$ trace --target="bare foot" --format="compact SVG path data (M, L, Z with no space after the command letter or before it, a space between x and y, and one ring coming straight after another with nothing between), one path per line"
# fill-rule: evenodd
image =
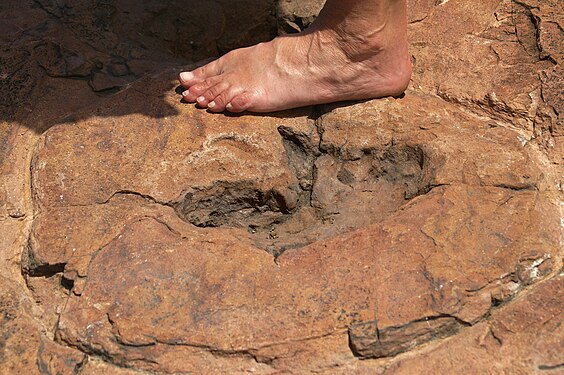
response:
M231 111L269 112L305 106L339 101L365 99L399 95L407 88L411 74L411 64L407 48L407 24L405 12L405 0L328 0L322 13L310 28L299 34L279 37L267 43L262 43L252 47L235 50L212 62L191 72L180 73L180 84L187 89L182 95L187 102L196 103L214 112Z

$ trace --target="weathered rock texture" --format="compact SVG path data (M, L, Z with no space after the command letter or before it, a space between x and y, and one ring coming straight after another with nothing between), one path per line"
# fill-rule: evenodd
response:
M281 0L277 2L278 34L283 34L294 33L302 31L308 27L313 22L325 3L325 0L309 1Z
M270 37L275 24L273 3L255 1L239 8L224 2L194 2L185 12L180 3L118 2L110 6L85 2L36 1L31 9L15 2L1 16L15 25L2 38L18 47L2 51L4 109L0 154L0 253L6 265L0 273L0 369L7 373L86 374L262 373L556 373L562 370L562 205L561 96L562 13L557 2L453 1L410 1L410 31L415 72L411 87L403 97L307 108L271 115L216 116L179 102L174 83L177 65ZM282 1L278 5L278 25L301 28L311 21L322 3ZM246 13L261 21L247 22Z

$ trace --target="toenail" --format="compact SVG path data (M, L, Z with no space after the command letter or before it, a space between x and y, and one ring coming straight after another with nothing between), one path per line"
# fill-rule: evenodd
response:
M189 72L183 72L180 74L180 78L184 81L187 81L192 79L194 77L193 73Z
M233 109L233 105L230 103L229 102L226 106L227 111L228 110L232 110Z
M196 99L198 103L199 102L200 103L205 101L205 97L201 96Z
M183 92L182 95L183 96L188 96L189 94L189 90L187 90Z
M216 103L213 101L208 104L208 108L212 108L215 107Z

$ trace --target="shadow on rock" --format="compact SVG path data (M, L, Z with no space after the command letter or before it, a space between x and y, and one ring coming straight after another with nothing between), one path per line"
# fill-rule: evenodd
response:
M33 0L32 5L10 0L1 4L0 51L0 121L17 122L41 134L52 125L97 115L84 109L94 108L139 79L150 79L152 74L174 67L180 71L180 67L219 56L232 49L270 39L276 35L274 2L269 0L248 0L234 6L227 1L175 1L161 2L154 0L133 1L123 0L111 2ZM104 114L108 116L120 116L135 113L157 118L178 114L174 108L164 103L157 107L141 105L135 108L114 106L115 112ZM160 92L148 91L147 95L158 97L175 88L168 82L159 86Z

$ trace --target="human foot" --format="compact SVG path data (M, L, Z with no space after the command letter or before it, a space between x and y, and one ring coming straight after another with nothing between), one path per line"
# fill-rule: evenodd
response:
M214 112L231 111L269 112L311 105L347 100L365 99L399 95L404 91L410 81L411 67L407 46L405 0L328 0L324 9L312 26L300 34L279 37L268 43L262 43L252 47L235 50L216 60L191 72L180 73L180 84L187 89L182 95L187 102L196 103Z

